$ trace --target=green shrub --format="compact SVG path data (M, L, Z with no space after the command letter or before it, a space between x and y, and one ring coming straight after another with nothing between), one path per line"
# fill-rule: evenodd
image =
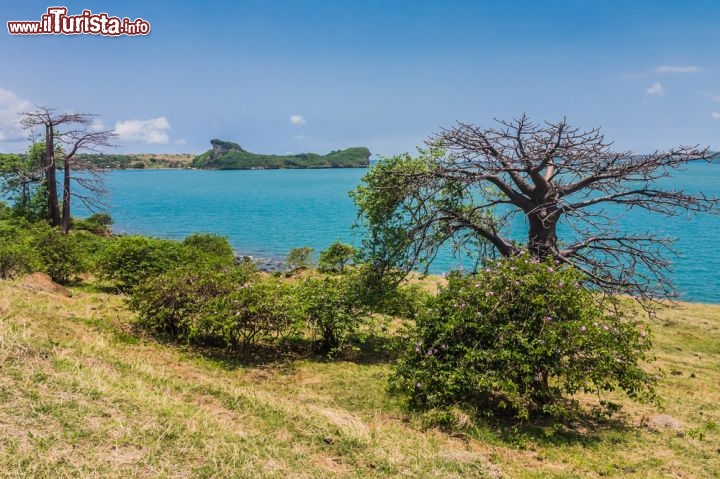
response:
M612 304L599 304L600 297L581 285L583 277L575 270L548 262L537 262L524 255L513 259L496 262L476 275L453 274L432 305L419 315L414 336L391 381L392 389L403 394L411 408L422 409L443 408L458 404L488 414L508 414L527 420L533 413L562 414L570 411L571 403L562 399L577 392L598 393L620 389L632 398L645 399L653 396L652 377L641 368L651 344L645 328Z
M8 243L0 245L0 278L5 279L12 279L32 272L38 270L39 260L37 253L33 248L25 243Z
M356 275L351 274L336 276L310 277L305 279L299 284L297 293L300 313L312 330L314 335L320 339L318 350L323 353L331 355L338 353L348 342L351 337L359 332L367 316L368 311L359 289Z
M431 300L432 296L418 285L414 284L400 286L387 292L383 296L373 307L376 312L392 316L410 319L415 319Z
M78 231L71 231L70 235L77 244L80 251L81 256L85 262L85 270L89 272L97 273L98 269L97 263L98 257L110 239L85 230L80 230Z
M235 256L234 252L227 238L213 234L195 233L185 238L183 244L191 249L191 254L195 259L200 261L205 260L218 264L225 265L229 265L233 263Z
M208 336L210 332L201 331L197 325L207 303L220 296L229 294L255 277L256 273L251 265L243 265L239 267L220 271L207 268L190 267L175 269L147 279L136 286L132 291L129 301L130 308L138 313L138 326L154 334L163 334L180 339L198 339L202 336Z
M8 206L5 202L1 201L0 202L0 221L9 219L12 215L12 208Z
M244 284L227 294L218 295L204 306L201 316L192 335L201 337L208 336L221 338L225 345L238 351L245 356L259 343L274 343L296 330L298 325L295 309L293 286L276 278L270 278Z
M346 266L350 264L356 254L356 250L350 245L336 242L328 247L328 249L321 252L318 261L318 270L327 273L342 273Z
M12 279L25 274L41 269L41 260L34 243L34 239L29 232L29 224L24 222L18 223L0 222L0 278L5 279Z
M71 229L88 231L94 234L102 236L107 236L110 234L113 221L112 217L106 213L96 213L87 218L83 219L71 218Z
M299 270L308 269L312 268L313 264L311 254L312 256L313 249L309 247L301 247L297 248L291 249L286 257L285 262L286 268L288 272L295 272Z
M83 251L72 235L65 235L58 229L42 223L37 223L32 227L33 242L41 261L41 269L50 275L52 280L61 284L66 284L73 280L80 274L87 271L87 258L83 255Z
M33 222L45 221L47 216L48 193L44 181L28 196L19 196L12 206L12 217L22 218L28 221Z
M112 281L121 289L127 291L142 281L146 279L188 264L190 256L186 247L176 241L138 236L119 236L108 241L97 257L97 266L101 278Z
M274 278L261 279L251 262L219 271L211 268L194 266L172 270L142 282L133 289L129 301L130 308L138 313L138 326L154 334L165 335L196 344L219 343L246 356L258 343L273 343L299 329L292 285Z

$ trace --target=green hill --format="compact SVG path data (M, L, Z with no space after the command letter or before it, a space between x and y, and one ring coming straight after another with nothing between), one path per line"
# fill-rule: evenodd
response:
M212 149L194 158L192 164L193 168L208 169L267 169L320 168L356 168L369 166L370 151L363 147L356 147L333 151L326 155L322 155L314 153L304 153L293 155L275 155L257 154L246 151L239 144L215 139L211 141Z

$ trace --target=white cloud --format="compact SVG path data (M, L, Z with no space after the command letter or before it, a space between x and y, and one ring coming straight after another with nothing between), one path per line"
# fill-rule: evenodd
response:
M716 119L720 119L720 112L712 112L712 117Z
M172 128L166 117L159 117L146 120L134 120L118 121L115 125L115 132L118 136L118 141L143 143L150 144L168 144L169 140L168 131Z
M306 124L306 120L300 115L293 115L291 116L290 116L289 120L293 125L297 126L301 126Z
M654 70L658 73L695 73L700 71L700 67L692 65L680 66L674 66L666 65L664 66L659 66Z
M20 114L32 109L32 103L19 97L16 94L8 90L0 89L0 141L5 142L14 142L27 140L27 132L24 131L20 123Z
M183 145L187 143L187 140L183 138L182 138L175 141L173 142L178 145Z
M720 95L716 96L715 96L711 99L716 102L720 102Z
M665 92L663 87L661 83L659 82L655 82L645 90L648 95L662 96Z

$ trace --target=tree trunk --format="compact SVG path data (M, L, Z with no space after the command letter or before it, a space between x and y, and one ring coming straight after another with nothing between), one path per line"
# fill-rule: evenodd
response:
M51 225L56 227L60 225L60 215L57 188L56 175L56 169L54 153L54 134L52 125L46 125L45 144L45 174L48 192L48 218Z
M541 260L554 254L557 249L557 233L556 228L558 219L557 214L550 213L544 208L528 216L529 224L528 247L529 251L532 256Z
M69 159L65 158L63 162L64 173L63 184L63 193L62 216L62 229L63 233L67 234L70 228L70 205L71 201L70 188L71 172Z

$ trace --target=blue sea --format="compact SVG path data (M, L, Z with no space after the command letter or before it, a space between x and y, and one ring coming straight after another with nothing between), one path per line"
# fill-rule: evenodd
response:
M319 169L315 170L252 170L230 171L178 170L131 170L111 171L106 177L108 210L115 220L114 232L137 233L175 239L181 239L194 232L216 233L227 237L238 253L259 258L282 259L291 247L310 246L318 252L337 240L358 245L363 232L351 228L356 218L356 209L347 193L358 185L367 169ZM640 210L628 212L618 208L621 227L638 232L653 232L679 238L677 246L682 256L673 259L674 267L671 277L688 301L720 303L720 218L707 215L669 218L648 214ZM666 186L720 196L720 164L693 164L673 178L663 180ZM432 263L431 272L439 273L462 267L471 268L474 262L467 258L455 258L447 250Z

